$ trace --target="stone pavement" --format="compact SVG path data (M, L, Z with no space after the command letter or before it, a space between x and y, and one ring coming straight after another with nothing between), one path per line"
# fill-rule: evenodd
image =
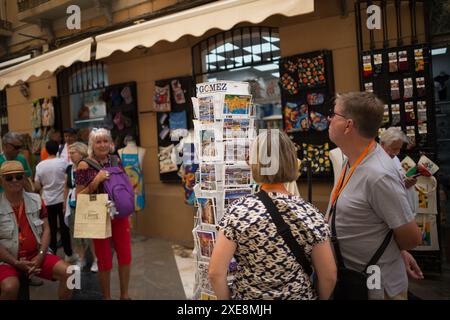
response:
M150 238L143 241L132 241L133 261L130 282L130 296L136 300L183 300L192 298L195 275L195 267L192 250L173 245L169 242L163 240ZM441 275L427 275L423 281L410 281L410 291L417 297L421 299L450 299L450 265L444 265ZM92 300L101 299L102 297L96 274L89 272L89 267L86 267L81 279L81 290L75 290L73 299L82 300ZM45 280L44 285L39 287L30 287L30 296L32 300L49 300L56 299L57 284ZM117 267L117 261L115 261L112 276L111 287L113 299L118 299L120 294Z

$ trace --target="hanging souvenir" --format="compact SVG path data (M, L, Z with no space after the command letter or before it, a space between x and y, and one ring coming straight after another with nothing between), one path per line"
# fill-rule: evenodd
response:
M180 173L182 180L183 187L184 191L185 199L186 204L193 206L195 203L195 195L194 190L195 182L195 174L198 168L198 164L195 164L185 165L184 162L180 169Z
M303 155L302 162L303 164L310 160L311 164L312 172L316 174L320 174L329 173L331 169L331 163L329 157L329 144L327 143L320 145L314 145L310 144L302 143L302 151ZM303 165L302 166L301 170L306 173L307 171L307 167Z
M412 78L406 78L403 80L404 88L404 93L403 97L405 101L406 100L409 99L413 97L413 83Z
M46 98L45 97L44 102L42 105L42 126L49 127L53 127L55 119L54 108L51 98Z
M41 117L42 115L42 110L41 106L40 99L37 99L33 101L31 117L31 120L32 128L36 129L41 127L42 123Z
M389 124L390 120L389 113L389 107L388 105L384 105L384 109L383 118L382 124L383 126Z
M398 104L393 104L392 107L392 125L397 125L399 124L401 119L400 116L400 105Z
M373 72L372 66L371 55L364 55L363 58L363 76L367 78L368 77L372 76Z
M125 86L122 90L121 92L121 96L126 104L128 105L132 103L133 101L133 99L130 87L129 86Z
M394 73L398 71L398 65L397 56L397 52L391 52L388 54L389 58L389 71L390 73Z
M179 80L172 80L171 83L172 90L176 104L184 104L186 101L183 90L181 86L181 84Z
M324 94L320 93L308 93L307 96L307 101L308 105L313 106L320 105L324 103Z
M426 92L425 79L424 77L418 77L420 78L416 78L416 82L417 94L418 97L424 97L426 96Z
M414 107L414 103L412 102L405 102L405 114L406 122L413 122L417 119L415 119Z
M171 110L170 95L170 90L169 85L167 85L163 87L157 86L155 86L154 105L154 110L158 112L170 112Z
M325 75L325 66L324 59L323 55L319 55L319 56L311 58L298 58L299 88L314 87L321 85L326 83Z
M166 173L171 172L179 170L178 169L176 162L176 157L174 145L170 145L166 147L159 147L159 153L158 155L159 157L160 173Z
M418 101L417 103L418 117L419 123L427 122L427 114L426 101Z
M401 51L398 53L399 63L399 71L403 72L407 72L409 69L408 56L407 51Z
M424 64L423 49L416 49L414 50L415 62L415 71L417 72L424 71Z
M125 116L122 112L117 112L114 117L113 121L118 130L121 131L131 126L132 122L132 121L129 117Z
M366 92L370 92L373 93L373 83L371 82L367 83L364 84L365 90Z
M381 74L382 72L383 61L382 58L382 54L376 54L373 56L374 62L374 72L377 74Z
M391 80L390 83L391 95L391 99L392 101L396 101L400 99L399 81L400 80Z
M171 140L173 141L177 141L183 137L185 137L188 135L187 124L187 120L186 111L184 110L180 112L171 112L169 115L169 124Z
M420 123L419 125L418 123L419 140L420 146L423 146L427 144L427 138L428 134L427 123Z
M410 147L414 147L416 145L415 132L415 126L407 126L406 129L406 134L409 142L408 144Z
M416 218L416 222L420 232L422 241L414 250L423 251L438 251L440 247L439 246L439 241L438 230L436 220L436 216L433 214L417 214ZM436 200L436 196L430 196L426 194L419 192L419 212L423 210L421 207L426 207L427 210L423 211L431 211L427 208L435 207Z
M327 129L329 124L326 116L325 116L320 113L312 111L311 113L310 111L311 128L312 128L318 131L323 131Z
M304 131L308 131L310 126L308 114L308 106L306 103L302 102L297 103L287 102L284 111L284 117L285 129L287 132Z

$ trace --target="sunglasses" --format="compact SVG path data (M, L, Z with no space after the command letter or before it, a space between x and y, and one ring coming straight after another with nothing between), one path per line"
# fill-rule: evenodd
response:
M17 181L22 181L24 177L25 176L21 173L17 174L8 174L3 176L3 177L7 182L11 182L15 179Z
M15 150L19 150L23 148L23 145L15 145L10 143L9 145L11 145Z

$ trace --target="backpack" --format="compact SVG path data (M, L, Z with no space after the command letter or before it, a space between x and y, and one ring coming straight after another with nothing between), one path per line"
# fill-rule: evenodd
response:
M117 217L122 218L127 217L133 213L135 209L135 196L133 188L126 173L118 164L118 156L111 156L111 167L103 168L97 163L89 159L82 159L89 165L98 171L103 170L107 171L110 174L109 179L103 182L103 186L111 201L113 201L118 213Z

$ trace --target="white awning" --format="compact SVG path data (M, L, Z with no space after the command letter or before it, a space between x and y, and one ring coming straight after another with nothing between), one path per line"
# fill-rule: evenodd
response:
M185 35L201 36L207 31L213 28L218 28L222 30L228 30L237 24L245 21L256 24L261 22L272 15L279 14L289 17L314 12L314 0L222 0L152 20L136 25L100 35L95 38L97 43L96 54L97 59L107 57L117 50L127 52L138 46L152 47L157 41L166 40L172 42Z
M93 41L93 38L89 38L81 41L53 51L51 51L19 64L9 68L0 71L0 90L4 89L5 86L15 84L19 81L26 81L32 76L39 76L46 71L54 72L58 68L62 66L67 67L73 64L74 62L79 61L85 62L90 60L91 56L91 45Z

